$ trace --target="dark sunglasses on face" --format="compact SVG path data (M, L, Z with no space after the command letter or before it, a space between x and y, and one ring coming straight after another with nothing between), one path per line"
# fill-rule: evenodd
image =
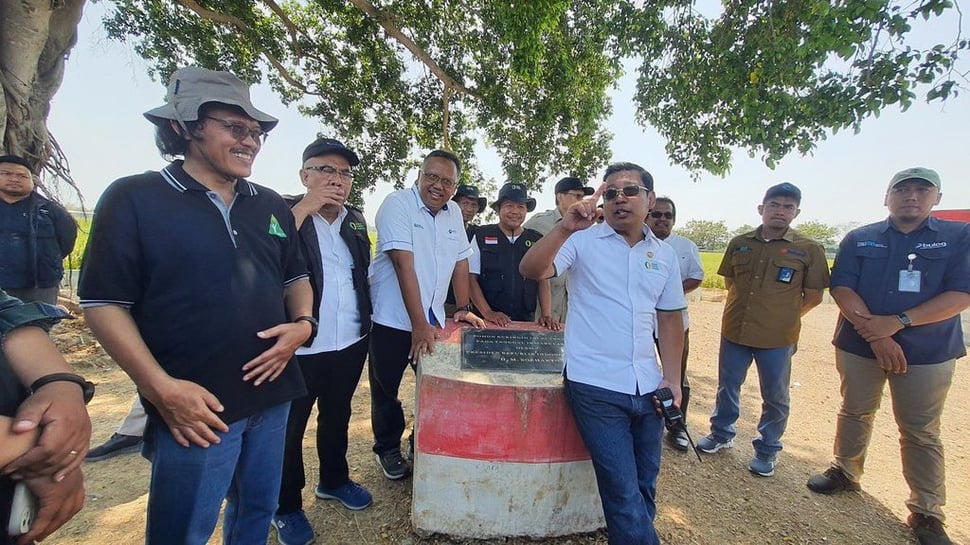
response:
M611 187L606 189L603 193L603 199L607 201L614 200L622 192L623 195L627 197L633 197L638 195L641 190L646 191L647 189L641 185L628 185L621 188L617 188Z
M654 219L659 219L663 218L666 219L671 220L675 217L672 212L661 212L655 211L650 213L650 217Z

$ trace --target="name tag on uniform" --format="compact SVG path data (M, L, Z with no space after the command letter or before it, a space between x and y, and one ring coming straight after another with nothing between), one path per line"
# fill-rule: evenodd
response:
M921 285L921 271L917 270L910 270L904 269L899 271L899 276L898 291L902 292L919 293Z

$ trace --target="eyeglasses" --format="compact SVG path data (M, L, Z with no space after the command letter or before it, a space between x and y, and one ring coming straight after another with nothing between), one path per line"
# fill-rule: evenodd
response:
M603 197L605 201L615 200L621 192L625 197L633 197L638 195L641 190L647 191L646 187L639 185L628 185L621 188L609 187L603 193Z
M219 122L224 128L228 130L231 136L236 140L240 142L244 141L248 136L258 143L262 144L268 136L268 132L258 128L251 128L244 124L230 121L210 116L203 116L207 119Z
M32 175L28 173L27 174L20 172L10 171L6 171L0 170L0 176L7 178L19 179L22 180L28 180L32 179Z
M320 166L308 166L304 167L305 170L316 171L329 176L338 175L343 178L349 180L353 180L354 174L351 170L347 169L343 170L338 169L329 165L324 165Z
M650 213L650 217L654 219L660 219L662 218L670 220L674 219L674 214L671 212L661 212L655 211Z
M421 173L426 180L432 184L440 184L443 189L449 190L455 187L456 183L455 180L440 176L436 174L422 171Z

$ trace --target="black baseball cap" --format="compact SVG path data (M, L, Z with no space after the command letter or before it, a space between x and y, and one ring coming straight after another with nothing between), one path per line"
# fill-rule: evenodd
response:
M582 190L586 196L592 195L594 192L594 188L585 185L583 181L576 177L564 177L557 182L555 186L555 193L564 193L573 190Z
M784 196L792 198L796 201L796 204L800 205L801 197L801 190L794 185L788 182L784 182L773 186L768 189L763 199L763 202L768 200L770 197Z
M485 197L481 197L479 189L477 186L465 184L459 184L456 190L455 194L451 199L457 203L460 197L466 197L478 200L477 201L478 207L478 213L483 212L487 205L487 201Z
M341 142L335 139L325 138L318 138L313 142L307 146L303 153L302 158L304 162L310 158L328 154L337 154L342 156L349 162L350 166L357 166L360 162L358 156Z
M19 156L13 155L2 155L0 158L0 163L18 164L26 168L33 173L32 168L29 162L25 159Z
M526 188L523 184L517 183L507 183L502 186L499 192L497 200L492 203L492 208L497 211L500 209L501 205L505 200L509 200L525 204L528 212L532 212L535 208L536 202L535 198L528 197L528 193Z

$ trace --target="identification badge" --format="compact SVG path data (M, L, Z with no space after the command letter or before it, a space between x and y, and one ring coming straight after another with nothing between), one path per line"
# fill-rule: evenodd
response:
M790 284L793 279L795 271L793 268L787 267L780 267L776 280L783 283Z
M905 269L899 271L899 276L898 291L902 292L919 293L921 285L921 271L917 270L909 270Z

